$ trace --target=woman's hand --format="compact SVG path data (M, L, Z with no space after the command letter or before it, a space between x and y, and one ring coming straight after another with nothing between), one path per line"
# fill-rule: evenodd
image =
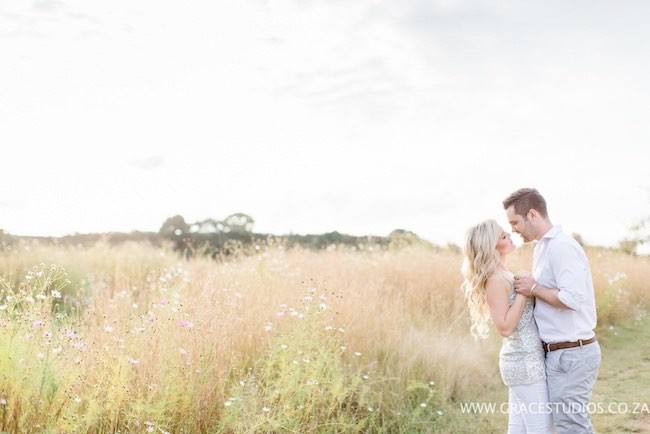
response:
M531 273L523 271L517 273L514 277L514 288L517 293L529 297L534 295L534 290L537 284Z

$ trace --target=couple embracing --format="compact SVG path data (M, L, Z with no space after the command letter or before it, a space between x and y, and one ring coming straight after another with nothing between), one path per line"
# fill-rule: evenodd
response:
M595 337L596 317L595 297L590 267L585 253L581 246L558 226L553 226L549 218L545 199L536 189L524 188L513 193L502 202L512 231L520 235L524 242L537 241L534 249L532 272L512 274L506 266L507 257L515 248L508 233L493 220L487 220L467 230L464 248L463 274L465 278L463 285L471 316L473 335L486 336L487 322L491 319L496 329L504 338L499 357L499 365L502 378L509 389L509 412L508 433L544 433L573 434L594 432L589 415L589 402L598 373L601 357L600 347Z

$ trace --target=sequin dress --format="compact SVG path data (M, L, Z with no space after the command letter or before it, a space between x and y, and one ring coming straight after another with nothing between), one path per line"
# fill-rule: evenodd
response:
M531 384L546 380L545 363L545 357L538 331L533 314L534 307L533 298L528 298L520 320L512 334L504 338L500 352L499 366L503 381L507 386ZM500 274L512 284L512 290L509 296L509 305L513 303L516 294L514 290L514 275L508 271Z

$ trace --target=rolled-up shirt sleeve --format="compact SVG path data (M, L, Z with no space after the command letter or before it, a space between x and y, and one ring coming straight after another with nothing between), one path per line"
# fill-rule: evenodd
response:
M551 265L557 286L559 299L564 305L573 310L578 311L585 305L587 291L589 267L584 254L578 245L574 246L568 243L560 243L555 245L551 257Z

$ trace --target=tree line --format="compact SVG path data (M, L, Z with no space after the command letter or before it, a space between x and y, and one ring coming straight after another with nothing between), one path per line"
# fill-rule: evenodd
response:
M189 223L180 215L176 215L165 220L158 233L161 237L172 242L176 250L188 255L200 252L214 256L224 254L229 254L249 247L271 242L284 245L288 248L299 246L317 250L334 245L340 245L361 248L365 246L400 246L416 244L434 246L430 243L422 239L413 232L398 228L385 237L377 236L353 236L334 231L321 234L314 234L302 235L297 234L279 235L253 232L254 220L250 215L242 213L234 213L222 220L208 219Z
M166 219L157 232L134 231L129 233L118 232L77 234L55 237L18 236L12 235L0 229L0 249L5 248L21 240L31 240L65 244L89 245L101 240L113 243L129 241L145 241L155 245L171 243L174 249L187 256L201 254L214 256L227 255L253 247L269 243L281 244L289 248L297 246L318 250L334 245L361 248L372 246L383 247L400 247L416 244L437 247L409 230L395 229L387 236L353 236L334 231L321 234L310 234L304 235L294 234L282 235L258 233L253 231L255 220L247 214L238 212L221 219L210 218L194 222L187 222L183 216L175 215ZM614 249L630 254L636 254L650 245L650 215L630 228L629 235L620 241ZM579 234L572 234L583 245L587 245ZM459 252L460 246L448 245L446 247Z
M319 234L293 234L283 235L259 233L253 231L255 220L249 215L240 212L229 215L223 219L210 218L190 223L182 215L175 215L166 219L157 232L134 231L129 233L119 232L75 234L58 237L14 236L0 229L0 249L5 248L21 240L26 241L52 242L58 244L91 245L101 240L110 243L119 243L127 241L144 241L156 245L171 244L175 250L188 257L200 254L215 257L248 250L271 243L289 248L298 246L315 250L323 249L335 245L362 249L370 247L400 247L416 244L434 247L434 245L408 230L396 229L387 236L354 236L335 231Z

